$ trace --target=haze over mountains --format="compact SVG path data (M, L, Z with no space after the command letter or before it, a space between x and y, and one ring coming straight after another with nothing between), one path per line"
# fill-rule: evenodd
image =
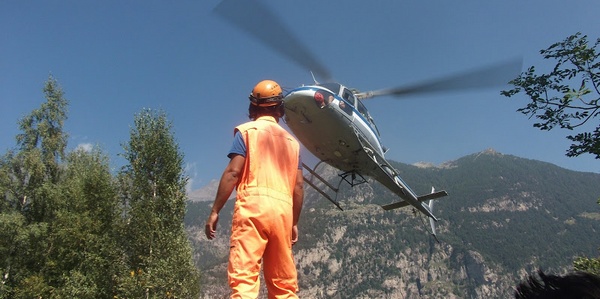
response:
M437 223L439 243L430 236L426 219L408 208L385 212L379 205L397 201L393 194L375 182L351 188L343 185L337 197L344 211L338 209L307 186L305 203L300 225L300 241L294 248L299 274L300 298L510 298L518 281L539 268L554 273L561 273L571 269L573 259L578 256L598 256L600 244L600 206L597 202L600 197L600 174L570 171L545 162L530 160L488 150L436 166L393 163L402 177L418 194L427 193L433 184L438 190L445 189L451 195L436 202L434 213L442 219ZM227 294L226 271L229 234L233 200L229 201L222 212L217 240L209 241L203 236L203 227L216 191L216 181L190 195L195 201L189 201L186 223L195 251L195 259L202 272L202 298L221 298ZM337 183L336 170L322 168L321 172Z

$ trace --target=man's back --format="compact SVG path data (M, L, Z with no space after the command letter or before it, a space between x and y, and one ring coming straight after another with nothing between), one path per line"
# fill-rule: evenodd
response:
M235 129L241 132L247 148L246 165L238 187L238 192L241 192L253 190L257 191L262 195L270 195L278 198L283 196L291 199L293 189L295 185L298 166L299 152L299 144L291 135L275 122L274 118L268 117L261 117L256 120L239 126Z

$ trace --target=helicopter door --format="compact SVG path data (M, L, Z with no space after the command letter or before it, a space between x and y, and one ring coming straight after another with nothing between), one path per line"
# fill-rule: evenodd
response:
M350 116L350 119L352 119L352 115L353 115L352 111L352 107L355 107L355 98L352 93L348 90L344 88L342 94L342 98L347 102L340 102L340 107L344 112Z
M361 101L357 99L356 101L358 112L360 113L361 121L359 122L364 128L362 131L365 136L376 151L383 155L383 150L378 137L379 136L379 132L373 120L368 111Z
M341 96L350 103L353 103L353 106L358 110L358 114L354 112L353 122L356 127L374 148L378 152L382 153L382 149L379 140L378 141L379 132L373 121L373 120L368 111L361 101L357 99L352 91L345 88L344 89Z

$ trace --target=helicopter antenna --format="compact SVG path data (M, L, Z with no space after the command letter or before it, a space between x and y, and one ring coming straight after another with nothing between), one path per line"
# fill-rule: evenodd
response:
M314 74L311 70L310 72L312 77L315 84L319 84L319 83L316 79Z

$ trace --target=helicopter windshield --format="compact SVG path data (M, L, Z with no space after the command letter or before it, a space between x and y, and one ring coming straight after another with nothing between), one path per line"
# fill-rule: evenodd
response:
M340 96L348 103L354 107L356 107L356 99L353 93L349 89L345 88L339 84L337 83L323 83L316 85L326 88L336 95Z
M370 115L366 107L362 103L361 101L357 99L352 91L344 87L337 83L323 83L317 85L328 89L335 94L340 96L348 103L357 109L360 114L367 120L369 124L376 133L380 135L379 131L373 119Z
M377 135L380 135L380 133L373 119L366 108L360 100L356 100L358 110L369 122L372 127L377 133Z
M332 92L336 95L339 95L339 93L341 85L337 83L321 83L323 84L319 84L316 86L320 86L330 90Z

